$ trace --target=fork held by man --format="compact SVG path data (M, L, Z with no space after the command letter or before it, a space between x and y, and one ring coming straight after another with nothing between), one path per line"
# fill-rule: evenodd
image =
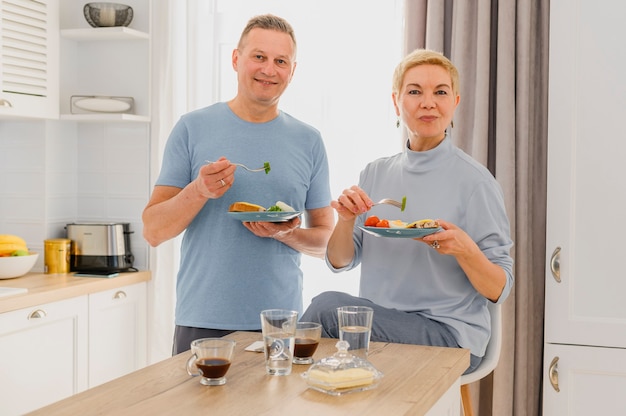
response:
M243 164L239 163L231 163L234 165L239 166L250 172L259 172L263 171L267 174L270 172L271 168L270 163L265 161L263 167L254 169L250 168ZM210 164L215 162L207 160L206 163Z

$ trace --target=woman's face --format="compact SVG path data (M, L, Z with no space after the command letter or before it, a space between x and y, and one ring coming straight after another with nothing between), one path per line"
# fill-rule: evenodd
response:
M437 65L423 64L411 68L405 74L399 93L392 96L397 115L401 118L409 133L409 138L412 150L426 150L434 147L440 143L445 136L445 131L450 124L460 99L452 90L451 77L446 69Z

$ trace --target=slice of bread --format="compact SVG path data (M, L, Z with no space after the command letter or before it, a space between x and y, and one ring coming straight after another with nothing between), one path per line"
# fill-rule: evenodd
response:
M260 212L265 211L267 210L263 207L259 205L246 202L236 202L232 204L231 204L229 208L230 213L231 212Z

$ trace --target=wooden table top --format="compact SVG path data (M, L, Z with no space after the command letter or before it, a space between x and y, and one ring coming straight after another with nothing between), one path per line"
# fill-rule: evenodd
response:
M29 415L60 415L170 415L184 416L200 414L225 415L311 415L320 416L343 415L424 415L462 374L469 365L469 351L464 349L372 342L368 359L384 376L377 387L371 390L335 396L309 389L301 374L308 369L309 365L295 365L289 376L270 376L265 373L263 353L244 351L245 347L262 338L261 333L237 332L225 337L238 341L233 362L227 374L227 383L222 386L203 386L198 378L187 375L185 364L191 353L188 351L130 374L42 408ZM336 353L336 339L323 339L313 358L318 360Z

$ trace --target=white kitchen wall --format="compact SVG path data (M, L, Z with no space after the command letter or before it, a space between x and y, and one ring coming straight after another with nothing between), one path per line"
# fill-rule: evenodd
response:
M79 155L78 162L77 190L78 194L77 217L80 221L101 221L105 218L107 222L129 222L131 231L131 249L135 259L134 266L139 269L148 269L148 246L142 236L142 227L141 214L150 194L149 163L149 126L143 123L81 123L78 127L78 134L77 150Z
M149 56L149 43L141 38L126 39L119 42L108 40L92 42L61 34L60 57L61 120L18 120L0 119L0 234L14 234L24 237L31 250L43 253L44 239L66 237L66 224L73 222L129 222L131 229L131 249L135 257L134 267L148 269L148 247L142 236L141 213L150 195L150 124L146 122L102 122L69 120L63 116L69 114L70 95L79 94L122 95L135 97L135 114L150 115L149 94L150 83ZM91 29L83 15L84 0L63 0L52 4L59 4L60 30ZM133 30L150 33L150 0L126 0L136 10L131 26ZM43 254L33 271L43 271Z
M148 250L147 245L141 236L141 213L149 195L149 125L142 123L79 123L72 121L12 121L0 120L0 234L14 234L23 237L32 251L43 253L44 239L66 237L65 225L72 222L129 222L131 226L131 248L135 258L135 267L143 269L147 268ZM43 254L32 271L43 272Z
M43 253L43 239L63 236L63 227L66 222L74 218L76 213L76 176L75 137L72 133L72 126L63 125L42 121L4 121L0 122L0 234L15 234L24 238L32 251ZM34 271L43 271L43 256L40 257Z

